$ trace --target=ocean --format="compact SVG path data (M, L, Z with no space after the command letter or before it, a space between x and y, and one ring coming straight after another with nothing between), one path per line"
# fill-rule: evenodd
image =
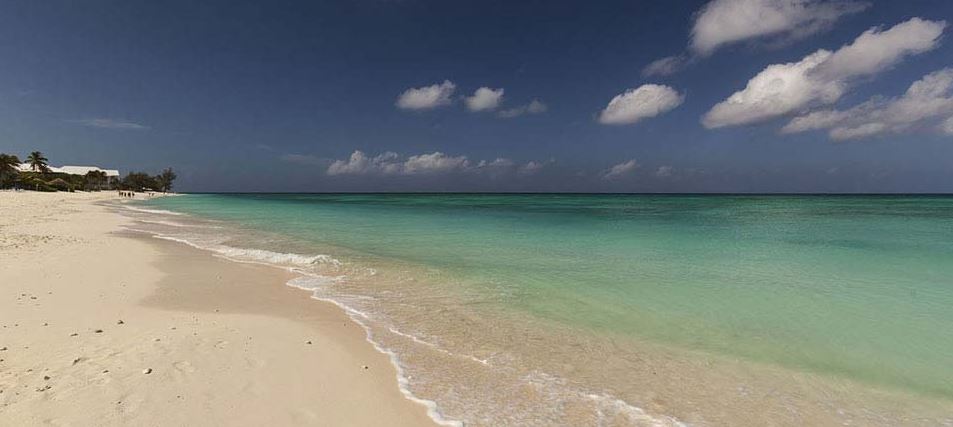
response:
M131 228L205 249L237 261L269 263L301 273L288 284L310 290L316 298L339 304L367 329L371 341L394 358L404 393L431 405L434 419L448 424L487 425L814 425L850 423L880 425L953 423L953 196L452 194L191 194L126 204L122 211L136 220Z

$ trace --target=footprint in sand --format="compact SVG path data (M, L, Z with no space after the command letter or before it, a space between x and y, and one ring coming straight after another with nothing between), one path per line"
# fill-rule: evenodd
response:
M173 364L174 368L181 372L188 373L190 373L195 372L195 368L187 361L180 361Z

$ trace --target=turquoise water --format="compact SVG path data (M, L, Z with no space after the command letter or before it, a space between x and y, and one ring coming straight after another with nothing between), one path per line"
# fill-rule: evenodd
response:
M438 273L442 284L462 288L469 294L492 296L480 302L547 322L604 334L629 336L671 346L754 361L948 399L953 395L953 196L701 196L589 195L348 195L270 194L266 195L193 195L155 199L147 203L156 207L229 222L283 236L301 245L343 249L352 261L372 265L377 260L410 265Z

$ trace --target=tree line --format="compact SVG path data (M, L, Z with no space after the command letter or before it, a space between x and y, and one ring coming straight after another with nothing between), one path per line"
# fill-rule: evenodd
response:
M16 155L0 153L0 189L7 188L15 188L39 191L92 191L113 190L134 191L138 192L149 191L167 192L172 190L174 181L178 177L172 168L167 168L157 175L152 175L142 172L131 172L122 178L114 177L108 177L104 171L90 171L84 175L77 175L53 172L49 167L48 160L42 152L34 151L29 154L22 163ZM19 167L23 163L29 166L29 171L21 171Z

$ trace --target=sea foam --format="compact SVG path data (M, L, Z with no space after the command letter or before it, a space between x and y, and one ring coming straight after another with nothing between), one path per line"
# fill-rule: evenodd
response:
M155 214L168 215L180 216L185 215L182 213L165 210L157 209L152 209L140 208L128 205L123 205L124 208L134 211L138 212Z
M187 238L175 237L151 233L155 238L183 243L195 248L211 251L217 255L236 261L245 262L253 262L285 266L294 266L299 267L312 266L318 264L326 264L340 267L341 262L331 256L322 254L312 255L307 255L292 253L287 253L258 249L241 248L218 244L206 245L199 244Z

